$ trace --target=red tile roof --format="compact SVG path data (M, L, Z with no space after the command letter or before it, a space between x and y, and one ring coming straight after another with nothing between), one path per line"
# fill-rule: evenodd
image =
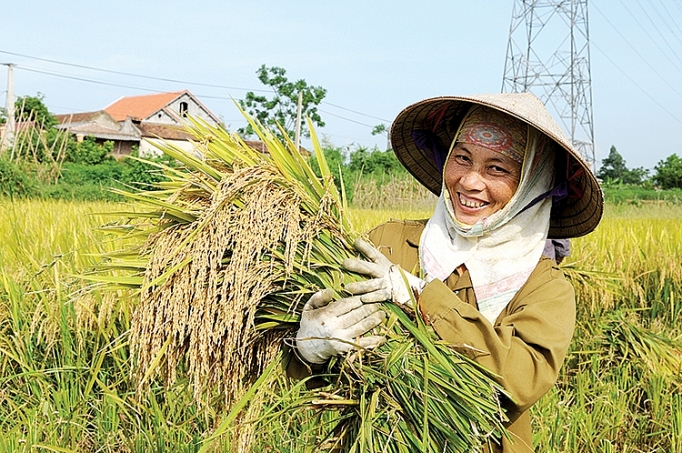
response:
M117 121L123 121L129 116L135 120L143 120L157 111L162 109L175 99L188 91L183 89L183 91L136 96L124 97L106 107L104 110L112 116Z
M178 126L149 123L140 123L135 126L140 130L142 137L159 138L170 140L189 140L193 138L192 135L185 131L184 127Z
M64 114L54 115L57 120L59 124L71 124L84 122L88 122L96 118L103 113L101 111L97 111L95 112L86 112L80 113Z

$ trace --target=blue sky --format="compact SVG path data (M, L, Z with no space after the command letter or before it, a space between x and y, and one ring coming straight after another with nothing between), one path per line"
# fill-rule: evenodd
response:
M262 65L284 67L290 79L302 78L329 91L319 109L327 125L317 131L336 146L385 146L385 137L371 135L372 126L389 123L405 106L427 97L497 92L501 91L513 1L470 0L412 1L263 1L197 0L193 2L169 0L103 2L96 0L73 0L66 2L27 0L3 7L3 30L0 42L0 63L14 63L15 96L44 94L46 104L53 114L99 110L121 97L151 92L190 89L233 130L245 124L229 98L242 98L247 90L264 90L254 72ZM651 168L672 153L682 154L682 0L602 0L589 3L589 21L594 133L598 166L614 144L629 166ZM7 82L5 66L0 67L0 102L4 106ZM72 66L77 65L145 76L135 77ZM173 79L180 82L164 82L153 78ZM64 66L44 60L68 63Z

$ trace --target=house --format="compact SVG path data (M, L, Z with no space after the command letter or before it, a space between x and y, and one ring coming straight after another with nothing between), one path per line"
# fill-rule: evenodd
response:
M108 113L118 122L124 121L128 116L134 121L161 124L176 125L181 124L181 119L188 116L200 118L213 125L219 124L220 120L192 94L187 89L183 91L124 97L107 106L104 110Z
M109 141L114 142L114 154L116 158L129 154L134 146L138 147L140 155L158 155L159 151L153 144L161 142L172 144L191 152L190 135L184 131L184 118L188 116L199 118L214 126L222 122L188 90L182 91L124 97L114 102L100 111L61 115L56 115L58 122L58 128L67 130L81 140L87 136L93 136L98 143Z
M100 144L109 141L114 143L113 155L117 158L129 154L134 146L140 146L141 136L139 129L135 127L130 119L128 119L122 123L116 122L105 110L99 111L59 115L55 115L58 122L56 128L65 130L74 135L79 142L89 136L95 138L96 142Z

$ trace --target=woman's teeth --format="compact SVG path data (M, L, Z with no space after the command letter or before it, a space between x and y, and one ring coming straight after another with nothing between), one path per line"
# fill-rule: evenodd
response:
M480 208L486 205L488 203L484 202L476 202L465 199L464 197L460 195L459 198L462 205L469 208Z

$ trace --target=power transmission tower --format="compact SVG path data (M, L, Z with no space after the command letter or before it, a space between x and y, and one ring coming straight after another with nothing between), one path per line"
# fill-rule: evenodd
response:
M502 88L502 92L532 92L557 115L574 146L595 171L595 153L593 124L587 0L514 0Z

